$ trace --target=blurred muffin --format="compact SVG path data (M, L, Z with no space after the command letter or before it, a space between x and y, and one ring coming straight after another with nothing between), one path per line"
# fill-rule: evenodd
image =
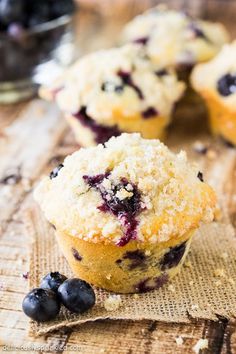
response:
M172 111L176 101L182 96L185 84L179 81L171 69L167 69L151 63L149 59L144 55L143 48L132 45L127 45L123 47L99 51L88 55L79 60L68 72L49 87L41 87L40 96L47 99L55 99L61 109L65 114L74 131L77 140L83 147L92 146L106 141L112 136L117 136L124 132L140 132L144 138L163 138L165 129L169 123Z
M230 143L236 146L236 40L232 44L224 46L221 52L211 61L207 63L197 65L192 74L191 80L194 88L205 100L206 103L209 110L210 124L211 130L214 135L219 136Z
M229 38L227 31L222 24L194 19L183 12L179 12L174 10L169 10L164 6L157 6L136 17L125 26L122 37L123 42L128 42L139 43L145 47L146 53L151 60L164 67L169 66L176 68L180 72L184 70L184 74L188 77L187 72L197 63L209 60L215 56L221 48L224 43L228 42Z
M188 163L184 151L176 155L158 140L145 140L138 134L124 134L111 138L107 143L85 149L81 149L65 159L64 164L52 172L50 177L45 177L35 191L35 197L44 212L46 217L56 228L57 239L65 256L75 275L99 287L116 292L127 293L146 291L161 287L179 271L188 251L193 234L202 222L212 222L216 199L214 192L203 180L203 176L196 167Z

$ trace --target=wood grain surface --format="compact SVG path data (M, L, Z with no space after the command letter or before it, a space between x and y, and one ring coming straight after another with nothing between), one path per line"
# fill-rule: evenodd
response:
M106 321L87 324L81 327L54 333L43 337L36 338L28 336L28 320L21 310L21 303L28 286L28 254L32 240L29 239L22 221L29 202L29 196L34 185L41 174L50 170L62 160L68 154L77 149L75 142L65 123L56 107L37 99L32 101L8 107L0 107L0 251L0 350L12 352L59 352L98 353L163 353L167 354L178 353L193 353L192 348L200 338L207 338L209 342L209 348L203 352L216 354L221 353L227 354L236 353L236 323L220 318L218 322L204 321L193 321L189 324L170 324L153 321ZM103 23L94 13L81 17L78 30L81 35L79 39L81 53L103 46L109 46L115 38L120 24ZM236 204L235 198L236 192L235 178L236 169L227 178L227 182L225 187L231 197L226 201L230 217L235 226ZM198 125L192 129L197 137L190 136L180 123L176 121L176 127L172 129L170 141L177 131L179 135L179 146L187 136L186 144L191 144L193 140L202 136L202 132ZM175 341L177 336L182 336L183 344L179 347ZM100 33L99 40L94 35L95 31ZM208 133L204 130L204 137Z

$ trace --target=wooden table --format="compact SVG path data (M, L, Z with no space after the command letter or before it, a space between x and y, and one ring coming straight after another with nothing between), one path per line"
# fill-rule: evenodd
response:
M100 321L93 324L89 323L80 327L51 334L38 338L29 337L27 332L28 320L21 310L21 302L27 290L28 254L32 240L28 238L23 222L24 214L28 204L32 188L41 174L50 170L62 160L64 156L77 149L74 139L65 122L55 106L36 99L32 101L0 108L0 244L0 344L3 350L14 352L23 346L21 351L34 352L54 352L58 351L67 352L71 351L82 353L130 353L193 353L192 348L200 338L206 338L210 341L207 353L236 353L236 323L222 318L217 322L195 320L190 324L171 324L152 321L133 322L129 321ZM84 27L85 17L81 17L79 33L83 33L83 37L79 37L79 42L82 53L96 47L109 46L118 28L113 25L103 26L98 18L95 22L93 17L89 20L90 26ZM92 40L95 27L100 29L100 34L107 34L104 42L104 35L100 36L100 40ZM175 338L181 335L184 340L182 346L177 346ZM86 333L92 325L94 335L89 338ZM236 210L235 205L231 209L231 216L233 221ZM88 45L88 38L91 38Z

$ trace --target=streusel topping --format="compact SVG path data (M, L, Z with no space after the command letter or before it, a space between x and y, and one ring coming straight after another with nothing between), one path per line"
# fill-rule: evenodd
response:
M146 140L141 138L139 134L123 134L116 138L111 138L106 144L86 149L81 149L66 158L55 178L45 177L35 191L35 198L39 203L48 219L59 230L91 242L113 242L121 247L132 240L144 241L153 243L167 241L173 238L180 238L186 233L198 227L201 222L212 222L215 205L215 195L212 189L198 177L200 172L197 167L187 162L186 155L183 151L176 155L158 140Z
M136 42L145 47L148 56L159 64L177 66L180 64L192 65L197 62L201 62L211 59L220 49L224 43L228 42L228 34L222 24L209 22L200 20L196 20L182 12L178 12L173 10L169 10L164 7L157 6L136 17L126 25L122 37L123 42Z
M131 44L120 48L116 48L95 52L80 59L65 74L63 79L56 81L61 88L55 95L56 100L60 108L64 111L70 114L75 115L82 110L85 110L86 114L94 120L99 123L107 126L116 124L120 118L135 119L141 115L145 120L159 115L164 117L170 114L174 104L181 96L184 90L184 83L178 81L176 75L170 70L165 70L164 75L159 75L160 70L164 68L151 64L150 60L145 56L142 48ZM54 83L51 88L55 90Z
M217 96L218 99L222 100L226 106L235 110L236 108L236 41L231 42L233 43L224 46L221 51L214 59L207 63L203 64L199 64L194 70L192 74L192 83L194 87L197 91L205 91Z

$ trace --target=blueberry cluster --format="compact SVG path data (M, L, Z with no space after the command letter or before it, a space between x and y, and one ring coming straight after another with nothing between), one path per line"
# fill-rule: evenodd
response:
M16 27L23 28L31 28L35 26L43 23L57 18L66 14L71 14L74 10L75 6L72 0L0 0L0 30L9 32L11 34Z
M22 305L23 310L26 315L35 321L42 322L48 321L54 319L59 313L61 305L62 304L73 313L83 313L95 305L95 294L91 286L86 282L77 278L68 279L63 275L58 272L51 272L44 277L41 282L40 287L32 290L25 296Z

